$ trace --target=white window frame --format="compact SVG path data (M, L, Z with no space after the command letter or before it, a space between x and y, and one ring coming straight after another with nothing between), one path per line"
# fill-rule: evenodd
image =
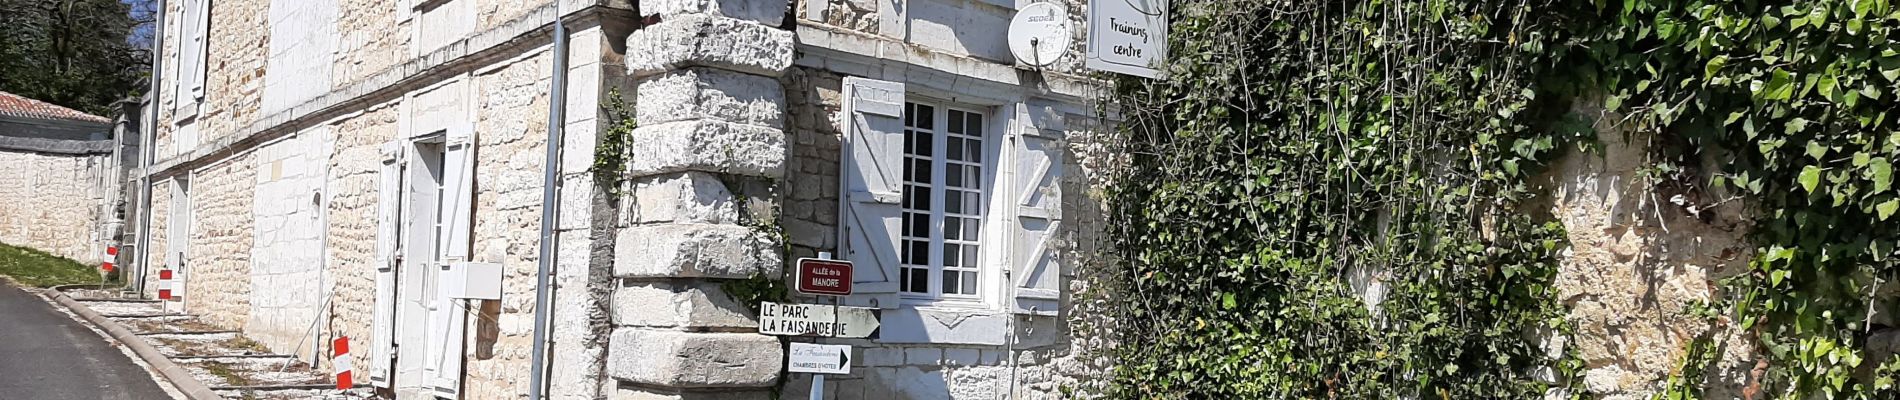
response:
M929 129L932 151L930 165L928 238L911 237L909 221L903 221L898 233L900 269L898 294L907 306L942 306L956 308L986 308L1000 301L997 297L996 277L1002 273L1000 261L992 250L1004 244L992 239L1003 237L991 234L996 214L993 201L998 190L995 186L1000 166L997 144L1004 138L994 115L987 107L966 105L919 96L913 93L906 96L904 125L906 138L915 128L910 114L917 107L930 107L932 123ZM979 170L974 182L966 181L962 188L975 188L977 193L974 205L966 201L962 208L979 207L976 213L946 214L947 168L951 164L971 164L963 161L950 161L947 143L952 135L968 138L971 127L966 125L962 133L950 133L950 120L951 113L975 114L980 120L978 124L981 156L975 163ZM943 276L946 269L972 273L961 276L974 275L974 290L971 294L945 293ZM976 238L946 239L946 217L973 218L977 222ZM961 263L966 267L959 268L946 266L945 245L976 246L975 262ZM910 240L928 239L927 265L910 264L905 257ZM927 292L907 291L909 271L915 269L927 270ZM906 164L917 158L905 147L903 156ZM906 214L914 212L907 201L903 206ZM907 187L913 184L906 175L904 183ZM968 280L960 279L959 284L970 284Z

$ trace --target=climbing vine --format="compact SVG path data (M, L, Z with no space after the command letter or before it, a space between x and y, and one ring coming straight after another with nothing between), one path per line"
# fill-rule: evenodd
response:
M630 153L630 144L632 132L638 125L634 110L618 87L609 90L605 104L602 108L602 114L607 118L608 124L602 132L595 149L595 156L591 169L597 183L605 186L610 195L617 195Z
M1651 173L1736 197L1687 206L1702 207L1733 200L1747 204L1757 249L1746 272L1721 284L1721 302L1703 309L1710 321L1730 321L1751 337L1766 361L1748 377L1751 398L1892 398L1900 358L1869 352L1872 338L1890 323L1900 243L1900 194L1893 186L1893 163L1900 159L1900 126L1887 114L1900 109L1900 14L1885 0L1606 0L1244 1L1176 0L1170 16L1170 60L1164 80L1116 78L1108 115L1120 119L1130 163L1108 195L1114 217L1109 240L1125 263L1116 272L1123 340L1111 394L1117 397L1246 398L1526 398L1565 393L1580 362L1538 342L1567 329L1552 287L1563 236L1561 226L1526 211L1530 178L1557 153L1592 149L1589 118L1570 113L1574 101L1591 101L1627 119L1612 123L1664 139ZM1717 352L1706 337L1691 344L1662 396L1691 399Z
M1884 372L1897 366L1894 359L1868 359L1869 336L1882 327L1875 314L1893 312L1890 289L1879 289L1895 278L1900 225L1888 221L1900 206L1900 196L1893 189L1892 164L1900 155L1900 128L1887 114L1899 109L1900 46L1892 41L1900 16L1885 0L1705 1L1632 1L1598 3L1589 15L1601 22L1576 28L1577 51L1564 58L1580 80L1608 94L1608 107L1627 113L1634 128L1681 138L1690 160L1705 159L1717 167L1700 177L1716 188L1729 188L1754 207L1756 252L1746 273L1724 286L1733 300L1732 317L1755 334L1772 365L1752 378L1762 397L1894 398L1892 375Z
M1111 237L1127 267L1121 272L1123 344L1111 396L1147 398L1540 398L1563 386L1577 366L1573 358L1537 343L1566 329L1552 289L1563 228L1514 210L1530 193L1525 181L1549 158L1587 132L1557 96L1542 94L1535 82L1551 65L1535 63L1549 44L1533 4L1516 1L1333 2L1200 0L1174 2L1169 43L1172 61L1163 80L1120 79L1110 102L1121 119L1132 163L1108 196L1115 214Z

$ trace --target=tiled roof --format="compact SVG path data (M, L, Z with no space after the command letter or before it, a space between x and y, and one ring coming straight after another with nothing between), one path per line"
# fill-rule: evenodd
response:
M110 123L109 119L48 103L5 92L0 92L0 115L28 118L60 120L100 123Z

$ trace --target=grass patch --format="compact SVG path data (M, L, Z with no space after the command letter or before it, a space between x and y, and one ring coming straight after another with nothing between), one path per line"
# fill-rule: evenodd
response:
M101 280L98 270L73 260L57 256L35 249L0 243L0 274L11 278L16 282L22 285L41 288L69 284L98 284Z
M251 385L251 383L249 379L236 371L228 364L217 361L207 361L202 364L208 373L224 380L227 385L239 387Z

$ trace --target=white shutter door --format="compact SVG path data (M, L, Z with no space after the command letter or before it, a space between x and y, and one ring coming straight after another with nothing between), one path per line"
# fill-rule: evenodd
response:
M1011 278L1014 295L1012 312L1039 315L1056 315L1060 310L1062 268L1059 262L1059 253L1052 248L1061 225L1062 216L1060 179L1063 173L1063 153L1059 119L1045 109L1030 107L1031 111L1018 115L1027 119L1016 142L1013 206L1017 218L1011 242Z
M189 50L192 52L186 55L194 60L188 65L191 69L182 71L189 85L187 92L190 100L195 101L203 98L208 45L207 40L211 10L211 0L193 0L191 4L192 8L189 22L193 33Z
M465 134L458 137L452 130L445 149L444 165L445 205L444 216L448 217L441 239L443 260L435 265L437 280L452 263L469 260L472 229L472 214L475 158L473 138ZM464 360L464 345L467 312L472 308L463 303L470 300L450 298L439 291L446 285L438 284L434 285L438 292L435 296L436 306L435 317L438 325L432 328L432 334L441 334L436 342L440 345L431 360L433 378L431 382L438 393L454 394L459 391Z
M371 383L377 387L390 388L393 357L395 300L395 276L400 229L402 180L402 144L395 142L383 145L377 208L377 244L375 304L372 331L368 338L371 342L371 351L366 368Z
M843 258L854 263L854 294L845 301L854 305L894 308L898 305L897 297L899 266L896 238L901 217L903 141L903 125L904 87L903 83L848 77L843 82L842 122L846 132L841 170L843 187L840 232Z

